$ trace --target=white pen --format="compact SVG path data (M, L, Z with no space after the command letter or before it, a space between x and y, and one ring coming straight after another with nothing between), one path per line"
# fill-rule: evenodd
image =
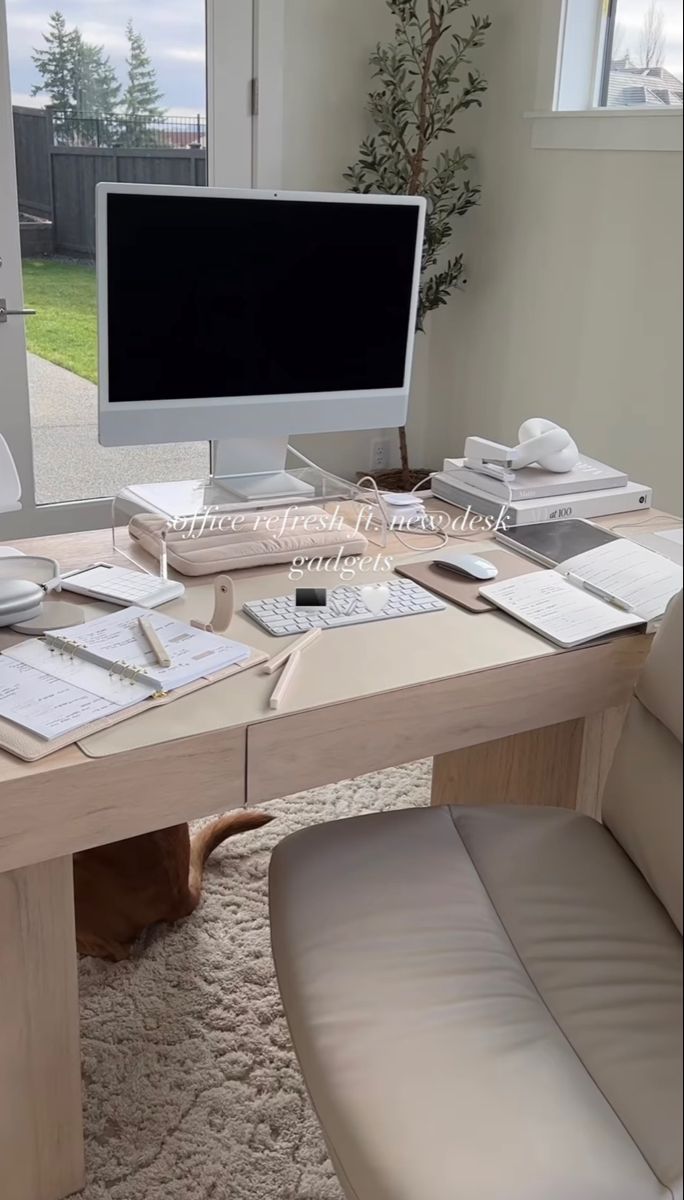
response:
M271 695L269 703L271 708L276 709L278 708L298 668L301 656L300 650L295 650L288 659L283 669L282 674Z
M138 618L139 626L149 646L153 652L156 660L159 665L163 667L171 667L171 660L167 650L162 641L157 631L147 617L142 616Z
M291 644L282 651L267 661L264 668L266 673L272 674L290 658L293 653L302 651L321 635L320 627L312 630Z
M618 597L614 596L595 585L570 572L565 575L566 579L580 588L584 591L629 614L633 614L634 610L629 604Z

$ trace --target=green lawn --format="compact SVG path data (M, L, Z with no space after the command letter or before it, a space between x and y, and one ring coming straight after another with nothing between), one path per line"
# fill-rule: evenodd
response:
M36 355L53 362L93 382L97 381L96 309L96 279L94 266L86 263L46 259L24 260L23 266L24 296L26 306L37 309L36 315L25 320L28 349Z

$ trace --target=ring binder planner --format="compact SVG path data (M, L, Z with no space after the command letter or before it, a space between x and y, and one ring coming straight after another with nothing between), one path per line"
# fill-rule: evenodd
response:
M36 750L35 741L53 741L61 745L143 709L150 699L162 701L266 658L244 644L191 628L187 623L144 609L128 608L87 623L15 645L0 655L0 745L23 757L36 758L49 750ZM153 623L173 651L173 666L160 667L139 628L140 616ZM25 731L12 738L10 722Z
M98 666L107 666L98 655L93 655L83 643L56 634L46 633L44 639L51 653L57 653L61 656L67 657L71 663L76 659L80 659ZM122 680L126 680L132 685L138 683L145 685L150 682L143 667L131 663L122 658L108 664L108 675L110 679L119 676ZM166 694L163 688L158 688L153 697Z
M119 660L113 664L110 671L110 675L115 676L120 676L123 680L128 681L131 686L138 682L145 683L145 673L139 668L137 668L123 660Z

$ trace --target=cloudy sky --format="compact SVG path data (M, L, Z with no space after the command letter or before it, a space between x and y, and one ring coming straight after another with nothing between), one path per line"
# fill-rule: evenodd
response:
M125 71L126 44L124 34L126 20L131 17L137 30L143 34L156 69L167 111L181 115L205 111L205 33L204 0L105 0L61 0L61 9L70 25L76 24L87 39L103 46L122 77ZM40 98L29 100L28 95L37 77L31 58L33 48L41 45L41 35L53 6L38 0L7 0L13 94L16 103L38 103ZM643 19L650 0L618 0L619 54L629 51L637 59ZM665 18L666 49L665 65L682 78L682 0L658 0Z
M34 48L43 45L42 38L50 13L59 6L69 25L77 25L86 39L103 46L123 79L125 75L126 38L124 33L126 21L131 18L136 29L145 37L164 98L162 103L170 113L181 115L205 112L205 27L204 0L120 0L63 0L59 3L45 3L40 0L7 0L11 72L14 103L36 104L40 98L29 99L30 87L39 80L31 58Z
M658 0L658 6L662 11L664 19L665 51L664 65L681 79L682 75L682 0ZM645 12L649 7L649 0L618 0L617 21L621 36L620 54L629 50L633 60L638 60L638 53Z

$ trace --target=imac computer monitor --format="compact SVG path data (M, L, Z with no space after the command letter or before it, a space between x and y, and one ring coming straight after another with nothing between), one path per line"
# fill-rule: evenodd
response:
M99 327L99 441L104 445L285 438L292 434L394 427L406 419L423 240L425 201L416 197L264 191L101 183L97 190L97 260Z

